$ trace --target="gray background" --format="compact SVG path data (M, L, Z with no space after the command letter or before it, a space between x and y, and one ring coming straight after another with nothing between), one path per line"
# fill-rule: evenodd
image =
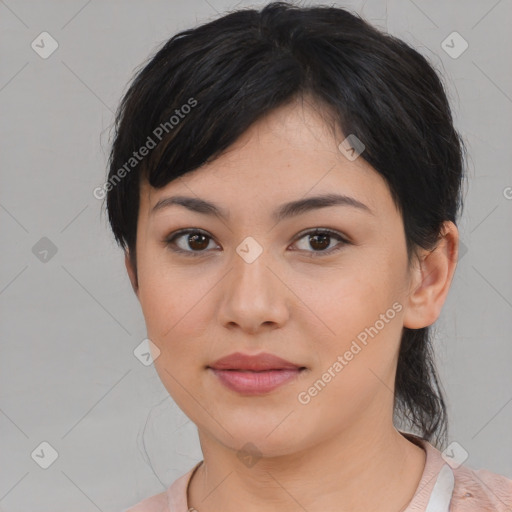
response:
M113 242L100 201L91 192L104 181L113 112L135 68L175 32L212 19L228 9L263 4L222 0L124 1L48 1L0 0L0 68L1 168L0 209L2 260L0 275L1 344L0 403L1 452L0 477L0 509L4 511L119 511L161 490L202 458L195 428L169 398L153 367L142 365L132 352L146 336L142 313L125 274L122 253ZM512 206L511 145L512 76L511 41L512 1L454 1L372 0L330 3L351 8L410 43L429 58L445 78L458 127L467 142L470 158L465 212L460 224L462 253L449 297L436 327L436 349L450 413L450 441L456 441L470 453L466 465L512 476L512 351L511 212ZM48 59L42 59L30 46L42 31L48 31L60 46ZM440 45L455 30L470 44L467 50L455 60ZM44 440L58 452L58 458L45 470L30 456ZM42 256L47 237L58 251Z

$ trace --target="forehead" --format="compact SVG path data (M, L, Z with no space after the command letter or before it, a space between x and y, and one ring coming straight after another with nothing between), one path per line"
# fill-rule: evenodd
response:
M141 210L148 214L154 206L166 196L177 194L208 199L220 204L268 208L270 204L280 203L308 196L335 192L351 196L378 210L380 200L385 203L391 199L385 180L361 156L351 162L338 147L345 137L336 126L325 119L323 111L311 103L297 100L292 103L277 109L260 119L241 135L239 139L215 159L157 189L150 186L146 179L141 182Z

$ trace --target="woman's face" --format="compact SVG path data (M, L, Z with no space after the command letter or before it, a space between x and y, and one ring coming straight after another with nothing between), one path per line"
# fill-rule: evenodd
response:
M137 237L138 295L146 321L148 337L161 351L155 362L156 370L171 396L202 433L235 450L251 442L265 455L287 454L312 446L343 431L375 429L375 422L391 420L397 355L411 286L403 224L384 180L362 157L351 161L338 147L344 137L335 138L313 108L295 104L277 110L253 126L219 158L160 189L142 185ZM271 353L301 367L287 382L270 391L250 394L228 388L209 366L222 357L236 352L247 354ZM280 219L273 215L287 203L336 193L364 205L359 207L347 202L329 206L286 209ZM181 195L215 204L226 217L173 204L152 210L160 200ZM175 232L183 229L200 230L200 234L183 234L169 242ZM310 233L318 228L336 233L317 237Z

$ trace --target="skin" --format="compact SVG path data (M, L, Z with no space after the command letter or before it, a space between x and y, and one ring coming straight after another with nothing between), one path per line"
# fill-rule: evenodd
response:
M401 511L413 497L425 465L425 452L398 433L392 422L394 381L402 327L418 329L436 321L448 292L457 261L458 233L455 224L446 221L439 243L433 251L421 251L408 267L403 222L383 178L361 157L350 162L337 147L346 136L331 131L313 103L296 101L262 118L217 159L157 190L142 182L137 237L137 269L132 268L128 252L124 261L134 290L140 302L150 338L160 352L154 363L163 384L184 413L197 425L204 461L192 478L188 491L189 506L201 512L268 511ZM206 366L235 351L253 354L269 352L307 368L296 379L262 396L244 396L225 388ZM396 302L403 307L306 406L296 398L318 380L365 328L373 325ZM369 207L372 213L346 205L318 208L276 223L269 214L284 202L335 191L355 198ZM179 194L211 201L230 211L226 220L174 205L151 214L151 209L162 198ZM173 252L164 241L180 228L199 228L209 233L203 244L190 242L188 234L175 241L181 249L201 254L194 257ZM325 242L328 249L342 247L338 252L321 253L321 244L299 232L311 228L331 228L351 241L345 245L333 236ZM247 236L253 237L264 250L252 263L247 263L235 250ZM236 455L249 442L260 452L256 464L247 467Z

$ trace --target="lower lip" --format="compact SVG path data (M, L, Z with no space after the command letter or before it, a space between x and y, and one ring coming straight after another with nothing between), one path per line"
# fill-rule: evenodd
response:
M271 370L258 372L230 370L218 370L210 368L223 384L230 389L239 393L254 395L267 393L273 390L295 378L303 371L299 368L295 369Z

